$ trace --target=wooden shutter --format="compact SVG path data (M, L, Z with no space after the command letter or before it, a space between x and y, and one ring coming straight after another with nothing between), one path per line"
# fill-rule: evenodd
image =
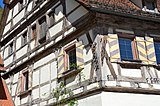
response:
M150 64L154 64L152 65L156 64L156 60L155 51L153 38L149 37L145 37L146 41L146 45L147 51L148 63Z
M28 81L28 86L29 90L32 89L32 76L33 72L31 68L29 68L28 73L29 74L28 78L29 76Z
M42 37L46 36L46 22L44 21L41 25L41 32L40 30L41 34L41 38L44 38Z
M58 63L58 78L62 76L62 74L65 70L65 66L64 55L64 51L62 47L61 50L59 52L57 61Z
M84 62L83 55L83 51L84 45L82 45L82 42L77 42L76 45L76 63L79 69L80 68L84 68Z
M20 94L22 90L22 74L19 74L18 82L17 87L17 94Z
M136 37L137 48L138 52L139 59L141 60L143 64L148 64L147 56L146 51L146 47L144 39L144 37Z
M118 35L116 34L109 34L108 37L109 35L108 42L109 40L109 45L110 49L109 47L110 53L110 61L112 62L116 62L120 61L120 53L118 39Z

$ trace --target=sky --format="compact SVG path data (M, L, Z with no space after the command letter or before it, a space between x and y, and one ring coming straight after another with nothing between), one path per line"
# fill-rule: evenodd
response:
M0 0L0 3L1 7L4 7L3 0Z

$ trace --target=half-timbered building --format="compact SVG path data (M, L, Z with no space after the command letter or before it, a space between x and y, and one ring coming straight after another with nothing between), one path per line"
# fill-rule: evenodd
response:
M54 106L71 104L70 102L76 102L76 105L81 106L125 106L129 105L134 106L148 106L152 105L157 106L160 104L160 26L160 0L4 0L5 6L2 20L0 25L3 26L0 30L1 45L0 52L3 58L6 71L2 76L6 83L9 91L16 106L41 106L50 105ZM72 95L62 91L66 91L67 88Z

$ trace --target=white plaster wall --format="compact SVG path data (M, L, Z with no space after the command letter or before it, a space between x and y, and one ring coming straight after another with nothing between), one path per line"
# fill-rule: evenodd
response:
M18 3L14 6L13 11L13 18L18 12Z
M21 104L27 103L28 101L28 96L24 97L21 99Z
M51 80L57 78L57 61L55 61L51 63Z
M9 30L11 26L11 22L7 24L4 29L3 34L5 34L8 30L9 32Z
M73 27L71 28L64 33L64 37L65 36L76 30L76 29L77 28Z
M160 71L158 69L157 72L159 79L160 77Z
M33 89L32 92L32 96L33 100L39 98L39 88L35 89Z
M16 95L14 102L16 106L20 105L20 97L17 97Z
M160 102L160 100L159 102L160 96L158 95L151 95L153 94L149 95L141 94L123 93L119 93L107 92L103 92L101 97L102 101L102 106L107 106L105 105L112 106L159 106ZM99 106L98 104L97 106Z
M86 47L88 48L84 48L83 52L84 62L86 62L92 59L93 55L91 50L90 47Z
M54 80L51 84L51 90L55 89L57 86L57 82L55 81Z
M16 94L17 84L13 84L15 85L12 85L12 94L10 95L14 96Z
M19 73L15 73L17 74L14 74L13 81L13 83L16 83L17 82L19 77Z
M63 22L64 21L62 21L58 23L49 29L50 36L52 37L56 34L62 30Z
M6 84L10 83L10 81L8 77L7 79L5 79Z
M152 67L150 67L150 72L152 77L156 78L156 76L155 69Z
M13 55L12 55L4 61L4 65L6 66L10 64L11 62L12 64L13 59Z
M21 57L25 54L27 53L27 49L28 45L25 46L18 51L17 50L16 55L17 59Z
M25 9L24 9L13 19L13 23L14 25L18 22L24 17Z
M68 87L79 83L79 75L78 74L75 76L71 76L68 78L66 78L65 83L67 84L66 87Z
M45 82L50 80L50 69L49 65L47 65L43 66L40 70L41 70L40 77L40 82L41 84Z
M22 44L21 43L21 39L22 41L21 37L18 37L16 41L16 50L18 50L20 48Z
M90 96L80 100L78 100L78 106L102 106L101 95L99 94L91 96ZM107 103L105 106L108 105Z
M33 72L33 80L32 84L34 84L31 86L36 87L34 86L39 85L39 70L37 70Z
M40 97L42 98L46 98L48 93L50 92L50 90L49 92L50 88L49 84L46 85L40 88ZM46 95L43 94L47 93L46 94Z
M4 60L8 55L8 47L6 47L4 51Z
M121 71L122 76L135 77L142 77L141 74L141 70L139 69L134 69L122 68Z
M71 11L76 7L80 4L79 3L73 0L66 0L66 8L67 6L66 11L67 14Z
M35 48L36 42L35 38L34 41L33 39L30 43L31 50Z
M32 9L33 1L31 1L28 6L27 9L27 10L29 13Z
M27 4L29 0L23 0L23 5L26 5Z
M88 46L88 50L86 47L83 51L84 62L90 61L91 60L93 55L92 56L92 52L90 48ZM84 70L83 68L82 72L85 76L85 80L90 78L91 64L92 63L87 63L89 64L84 65ZM82 82L84 80L82 77Z
M112 63L113 67L115 71L116 75L118 75L118 68L117 63Z
M55 54L53 53L50 54L36 62L35 61L34 68L35 69L40 66L50 61L55 58Z
M102 80L107 80L107 75L111 75L111 73L109 69L107 64L106 63L106 59L104 57L102 67L101 66L102 73Z
M74 22L81 17L87 13L89 12L85 9L85 8L81 6L82 7L80 7L73 12L67 17L69 21L69 22L73 23Z
M86 65L85 65L83 70L82 71L82 72L85 76L85 80L89 79L90 77L91 65L91 63L90 63ZM82 77L82 82L84 80Z
M10 20L12 16L12 10L13 10L12 8L9 12L7 20L7 22L10 21Z

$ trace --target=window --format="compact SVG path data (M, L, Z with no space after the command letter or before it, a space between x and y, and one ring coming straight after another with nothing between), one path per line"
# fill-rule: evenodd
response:
M119 38L120 54L121 56L122 61L123 60L133 60L133 54L132 51L133 53L132 46L132 40L130 39L123 38Z
M37 35L36 30L36 26L35 24L32 28L32 30L31 39L35 39L36 37L36 33Z
M28 85L29 80L29 76L28 71L27 71L23 73L22 76L22 92L25 91L27 91L29 87L29 83Z
M40 40L39 38L39 43L42 43L46 41L47 27L46 18L44 16L43 18L39 20L40 30L39 28L40 38L39 36Z
M49 15L49 27L51 27L55 22L54 12L51 12Z
M22 33L22 46L26 44L27 42L27 33L26 31L23 35Z
M21 11L23 7L23 0L20 0L18 3L18 10Z
M160 64L160 42L154 42L155 50L156 57L157 63L158 64Z
M144 0L143 3L143 5L146 9L153 10L156 8L154 0Z
M11 55L13 52L13 42L9 45L8 49L9 47L8 51L8 55Z
M76 59L76 50L75 45L67 49L66 50L66 67L69 69L67 70L72 70L77 68Z

